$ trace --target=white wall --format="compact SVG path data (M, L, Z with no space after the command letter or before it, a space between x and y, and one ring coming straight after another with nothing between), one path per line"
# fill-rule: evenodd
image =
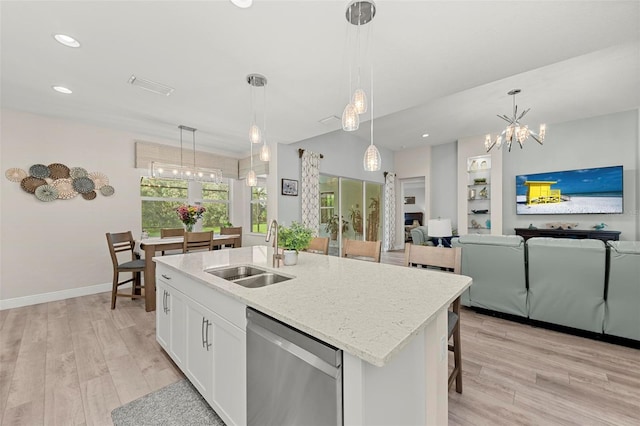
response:
M425 213L425 184L409 184L405 183L403 197L415 197L415 204L404 204L404 212L407 213L420 212Z
M384 184L384 171L394 172L394 161L393 152L378 146L382 160L381 170L377 172L366 172L363 167L363 157L369 143L349 133L340 130L292 144L278 144L278 160L277 177L279 186L282 178L300 180L301 172L301 161L298 155L298 149L307 149L321 154L325 157L320 162L320 173L324 174L374 182ZM301 220L301 208L300 195L296 197L281 195L278 185L278 199L277 216L279 220L288 223Z
M503 170L503 233L512 235L515 227L527 227L531 224L542 228L548 222L579 222L578 229L590 229L593 225L603 222L607 224L609 230L621 231L621 240L639 240L638 229L638 211L637 186L639 185L638 136L638 110L624 112L563 123L547 124L547 139L542 147L533 141L527 141L524 149L516 148L504 153ZM623 165L624 171L624 214L554 215L515 215L515 175L596 167Z
M457 212L457 199L456 195L457 189L457 143L451 143L433 146L431 150L431 161L430 218L450 218L454 229L458 227L456 212Z
M0 279L0 308L23 305L40 300L37 295L56 292L51 298L66 298L92 291L89 286L111 283L112 269L105 233L131 230L138 237L141 231L141 205L139 193L139 171L134 168L134 140L139 136L122 132L2 109L1 148L0 164L3 172L12 167L18 167L28 171L30 166L37 163L47 164L58 162L71 166L83 167L90 171L98 171L107 175L116 192L112 197L105 197L99 194L95 200L88 201L79 196L70 200L57 200L46 203L23 191L18 184L2 178L1 188L2 212L0 228L2 247Z

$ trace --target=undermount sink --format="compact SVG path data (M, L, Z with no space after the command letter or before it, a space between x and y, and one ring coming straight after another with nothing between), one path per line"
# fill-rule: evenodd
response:
M254 266L241 265L239 266L233 266L204 270L206 272L247 288L258 288L292 279L292 277L274 273Z

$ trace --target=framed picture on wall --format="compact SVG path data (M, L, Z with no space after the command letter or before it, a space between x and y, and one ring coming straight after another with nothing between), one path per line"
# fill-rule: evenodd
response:
M404 204L415 204L415 196L406 196L408 197L404 197Z
M297 196L298 194L298 181L296 180L286 179L282 179L282 190L281 188L282 195L293 196Z

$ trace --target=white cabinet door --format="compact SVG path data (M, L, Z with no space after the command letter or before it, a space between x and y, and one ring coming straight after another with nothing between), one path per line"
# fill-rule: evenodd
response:
M213 339L214 329L212 321L213 313L209 311L194 301L187 300L186 306L187 316L186 345L186 363L184 371L192 383L206 400L211 403L213 372L213 359L214 361Z
M246 332L214 314L213 320L214 330L214 338L213 391L213 401L217 406L218 414L222 417L226 424L246 425Z
M157 281L156 288L157 299L156 320L156 339L161 346L169 353L170 341L170 313L167 309L167 293L168 295L167 286L161 281Z
M187 312L185 300L185 296L181 293L173 288L169 287L169 294L167 297L167 302L169 307L170 325L170 338L169 353L176 364L180 367L184 366L187 350L187 338L186 334L187 320Z

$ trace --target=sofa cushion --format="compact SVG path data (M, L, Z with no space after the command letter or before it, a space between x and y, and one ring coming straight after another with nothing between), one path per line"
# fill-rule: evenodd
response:
M602 333L605 307L604 296L606 253L604 242L599 240L583 239L545 238L531 238L527 241L529 290L529 317L533 319L599 333Z
M525 249L523 237L513 235L507 236L476 234L464 235L452 240L452 245L462 247L462 255L461 274L473 277L473 282L469 289L469 305L520 316L527 317L527 293L525 269ZM466 300L461 297L461 302L465 304Z

